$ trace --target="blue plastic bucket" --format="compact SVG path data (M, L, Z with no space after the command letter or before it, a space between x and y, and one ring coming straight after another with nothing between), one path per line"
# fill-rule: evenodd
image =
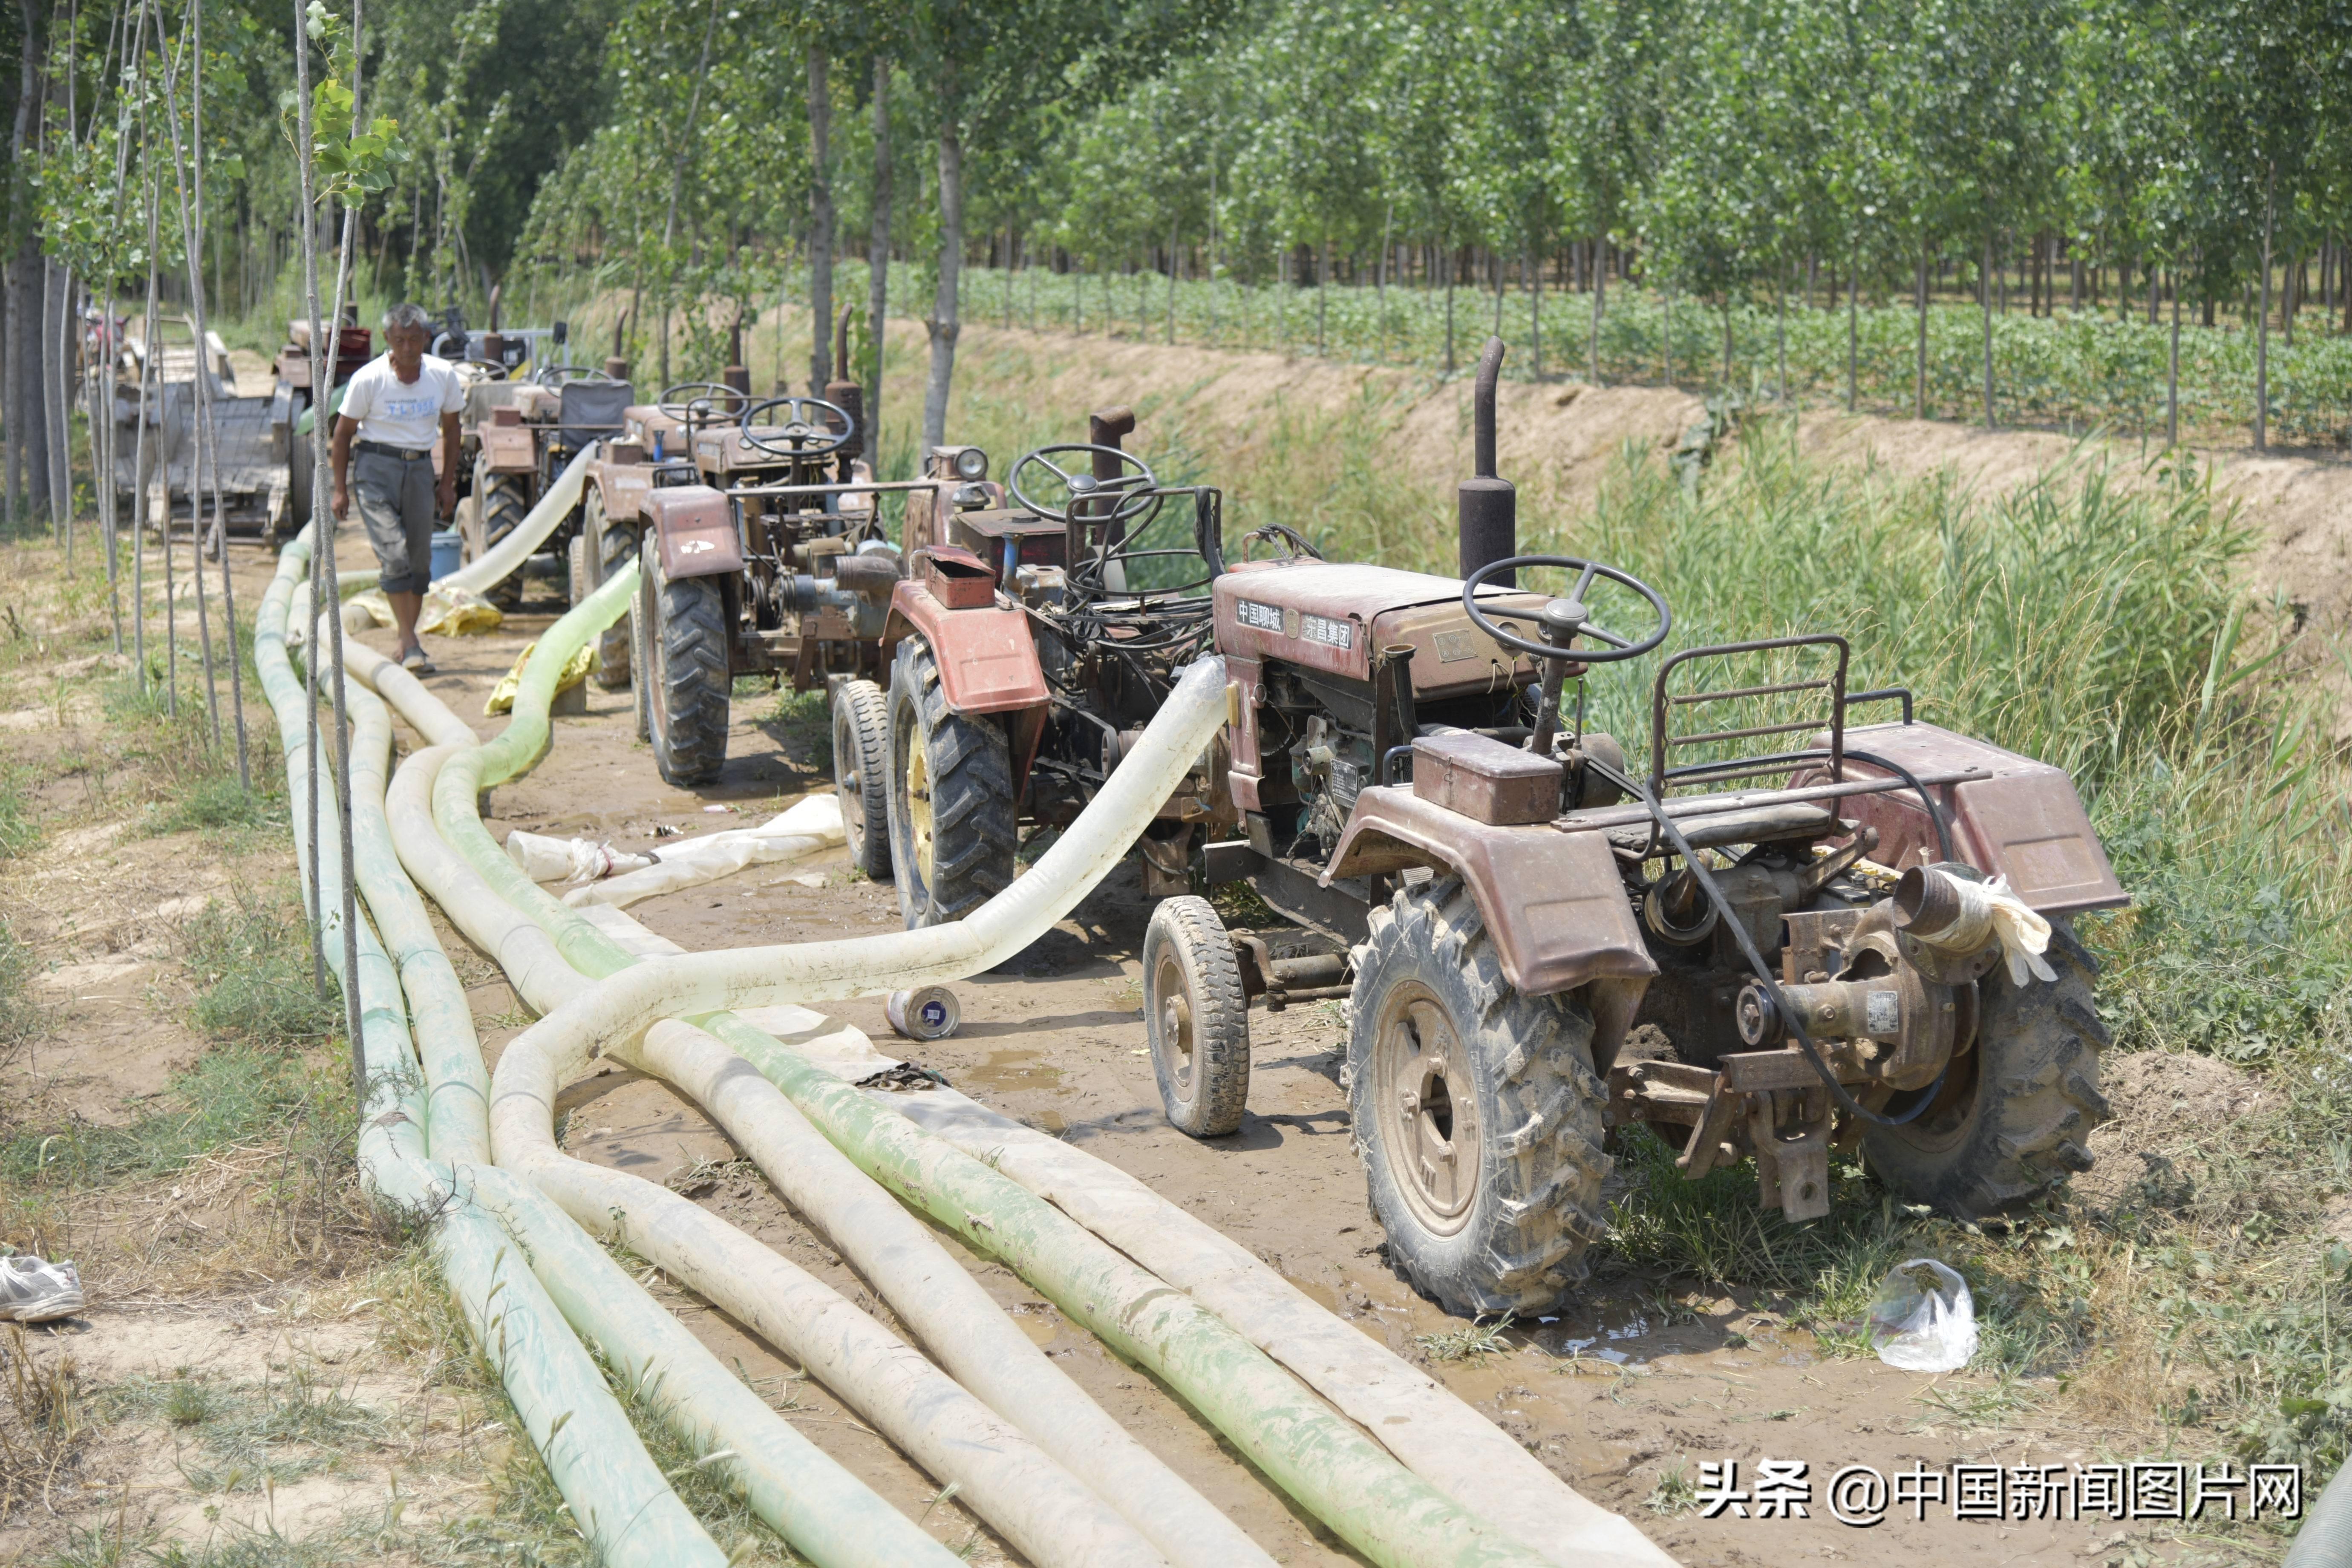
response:
M430 577L436 582L458 570L461 563L460 534L455 530L439 530L432 533Z

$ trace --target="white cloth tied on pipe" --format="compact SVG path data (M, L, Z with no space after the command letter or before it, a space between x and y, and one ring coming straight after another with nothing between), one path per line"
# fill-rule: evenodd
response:
M845 830L837 796L829 791L803 800L759 826L719 833L664 847L652 857L654 864L575 888L564 895L566 904L623 907L650 897L706 883L751 866L795 859L845 843Z
M503 845L512 861L535 882L584 883L656 864L655 856L614 850L608 842L576 837L563 838L514 830Z

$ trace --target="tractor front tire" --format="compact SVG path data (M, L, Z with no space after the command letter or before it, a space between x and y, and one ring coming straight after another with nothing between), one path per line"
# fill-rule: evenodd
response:
M583 500L581 533L584 569L591 592L624 570L638 554L638 543L633 530L613 527L606 518L600 490L590 483ZM630 622L625 617L616 620L597 636L600 667L594 678L604 689L618 690L630 686L633 663L633 638Z
M837 794L853 865L875 882L890 878L889 780L889 710L886 695L876 683L862 679L842 681L833 696L833 753Z
M731 683L727 618L720 580L713 576L665 581L658 569L657 553L648 542L644 552L640 602L648 666L645 668L640 710L661 778L674 786L690 787L714 782L724 766L727 748Z
M523 519L530 510L526 486L521 475L484 476L478 484L472 531L461 532L461 549L467 563L479 559L504 540ZM485 590L485 596L502 611L514 611L522 602L526 573L520 563L514 572Z
M913 930L958 920L1013 883L1017 848L1016 811L1008 735L993 717L959 715L949 705L935 658L925 641L910 637L898 645L889 692L889 855L905 924Z
M1591 1064L1591 1018L1581 1002L1566 995L1526 996L1508 984L1474 897L1457 877L1401 889L1386 907L1371 911L1367 940L1356 947L1346 1076L1356 1148L1366 1167L1371 1213L1386 1230L1391 1264L1452 1312L1533 1314L1551 1309L1587 1272L1582 1255L1604 1232L1601 1186L1612 1161L1602 1152L1604 1093Z
M2097 963L2062 919L2054 920L2046 958L2058 979L2013 984L2003 963L1979 981L1979 1018L1974 1047L1953 1061L1935 1096L1935 1103L1915 1120L1899 1127L1869 1126L1862 1144L1867 1166L1897 1196L1969 1221L2016 1209L2046 1192L2067 1174L2092 1168L2086 1135L2111 1113L2098 1085L2100 1053L2110 1042L2093 999ZM1901 1115L1916 1104L1916 1096L1898 1096L1885 1107L1885 1114Z
M1213 906L1203 898L1185 894L1160 901L1149 921L1142 952L1145 1021L1154 1072L1170 1124L1195 1138L1218 1137L1238 1131L1244 1120L1251 1071L1248 1006L1231 939Z

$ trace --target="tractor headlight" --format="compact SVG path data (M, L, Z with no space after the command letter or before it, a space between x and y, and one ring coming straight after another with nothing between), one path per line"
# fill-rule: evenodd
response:
M976 482L986 478L990 462L984 450L977 447L966 447L958 451L952 463L957 478L968 482Z

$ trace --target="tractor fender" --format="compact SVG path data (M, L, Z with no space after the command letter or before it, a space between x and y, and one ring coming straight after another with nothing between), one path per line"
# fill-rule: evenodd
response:
M1565 833L1549 825L1490 826L1423 799L1409 787L1368 787L1360 793L1321 883L1356 876L1389 875L1418 865L1448 870L1463 878L1491 935L1507 981L1522 994L1549 994L1600 982L1645 982L1658 973L1627 896L1608 838L1600 832Z
M611 462L592 463L588 481L596 488L608 526L636 528L643 522L642 510L645 498L653 490L653 470L648 465Z
M1948 824L1954 856L1988 874L2005 876L2012 891L2030 907L2047 916L2122 907L2129 903L2068 775L2059 768L1932 724L1912 721L1847 729L1843 738L1846 750L1885 759L1917 777L1972 771L1987 776L1926 787ZM1906 785L1886 793L1851 797L1838 803L1839 815L1878 829L1880 841L1871 858L1897 870L1939 858L1938 842L1918 795ZM1849 754L1844 764L1847 778L1889 777L1891 770ZM1798 785L1825 782L1825 772L1814 768L1791 779ZM1829 737L1821 734L1813 743L1825 751Z
M937 546L916 556L917 574L895 584L883 637L882 657L887 666L898 643L912 634L923 637L932 650L950 708L962 714L994 714L1044 708L1049 696L1025 610L990 591L985 601L956 608L942 601L937 574L926 569Z
M745 566L740 543L729 499L710 486L667 486L646 494L641 511L655 529L663 574L668 580L740 574Z

